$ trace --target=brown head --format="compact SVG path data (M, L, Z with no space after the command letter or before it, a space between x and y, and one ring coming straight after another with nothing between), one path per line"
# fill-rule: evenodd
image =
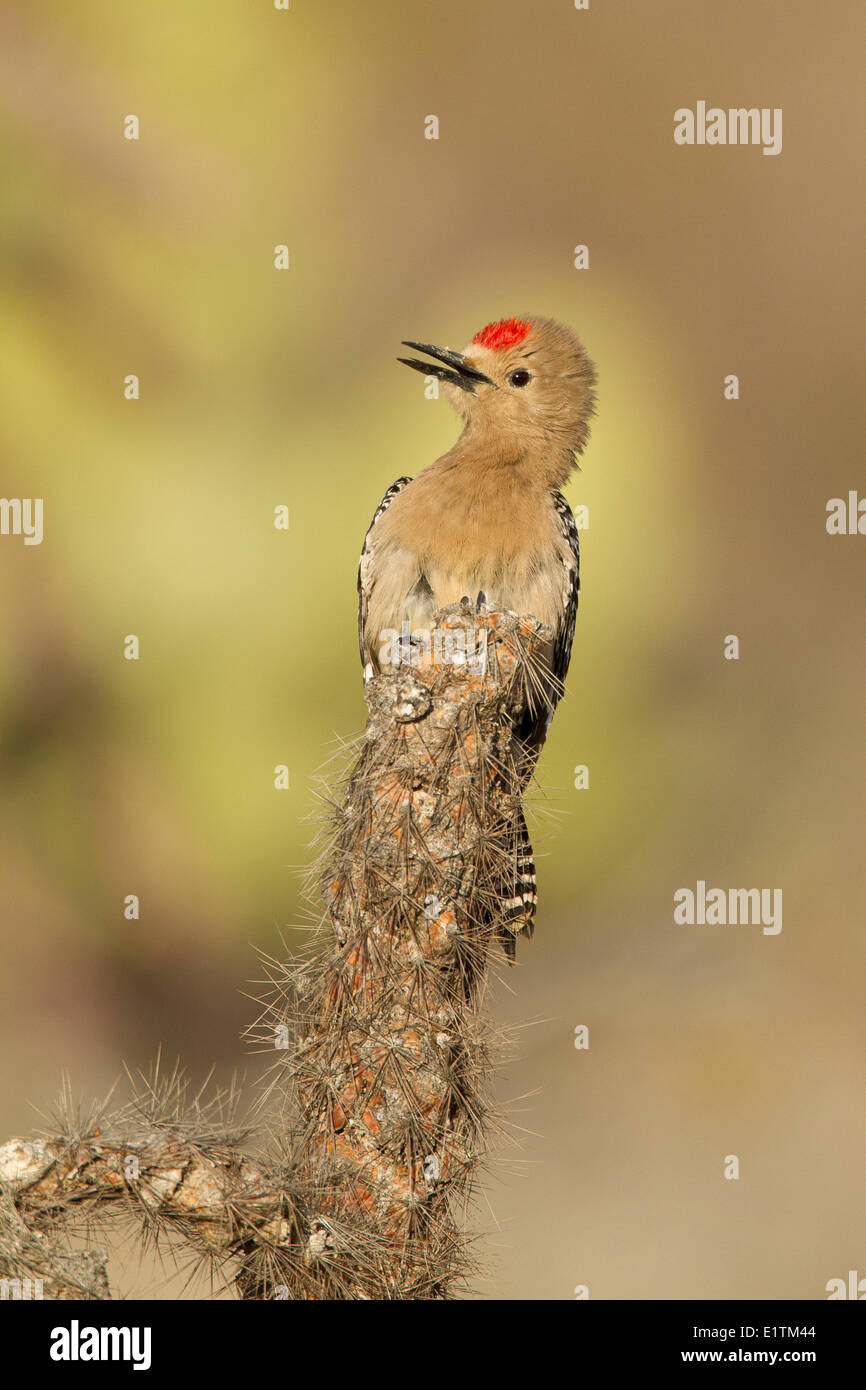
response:
M442 366L411 359L399 359L417 370L441 378L446 395L465 422L466 443L483 444L506 462L529 458L546 461L553 471L556 484L566 479L588 438L590 418L594 412L596 371L580 340L569 328L549 318L526 316L493 322L476 334L461 354L415 342L406 345L435 357Z

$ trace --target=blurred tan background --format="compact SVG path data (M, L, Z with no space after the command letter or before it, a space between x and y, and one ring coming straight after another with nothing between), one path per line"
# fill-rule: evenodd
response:
M394 360L404 337L460 346L490 318L537 311L572 323L600 367L600 415L569 500L589 506L571 686L542 760L533 826L542 892L537 936L491 1001L499 1018L521 1025L518 1056L498 1079L523 1145L497 1162L478 1209L483 1297L568 1298L584 1283L593 1298L822 1298L828 1278L866 1272L863 893L864 538L826 535L826 500L865 486L861 373L863 196L854 172L863 130L855 57L864 37L857 3L624 3L407 3L291 0L291 9L161 0L138 6L44 0L37 8L0 4L3 187L0 424L3 496L44 497L44 544L0 537L0 1134L29 1132L66 1071L83 1097L101 1095L121 1069L180 1054L195 1076L259 1070L238 1036L254 1014L255 947L277 951L311 920L301 895L317 772L365 719L355 633L355 571L361 538L385 486L450 446L457 418ZM784 929L674 927L672 893L702 877L714 886L783 887ZM784 108L784 149L676 147L673 111L697 103ZM274 764L290 765L290 791L273 790ZM740 662L722 660L727 633L740 636ZM123 919L126 894L140 894L141 921ZM141 375L141 400L123 399L126 374ZM273 270L275 244L289 244L291 269ZM726 374L740 376L741 400L722 399ZM127 633L140 636L141 660L122 659ZM575 244L589 244L590 270L572 268ZM590 1026L590 1050L574 1051L574 1025ZM290 507L289 533L272 528L277 504ZM575 765L589 765L590 790L573 789ZM122 138L127 114L140 117L140 141ZM724 1181L724 1155L734 1153L743 1175ZM426 115L439 116L440 140L424 140Z

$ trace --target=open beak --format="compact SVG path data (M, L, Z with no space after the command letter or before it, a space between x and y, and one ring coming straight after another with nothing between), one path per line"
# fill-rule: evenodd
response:
M487 384L496 387L496 383L476 368L461 354L452 350L416 342L404 341L403 345L428 355L444 365L435 365L413 358L397 358L400 362L428 376L434 376L445 382L449 382L474 395L478 383Z

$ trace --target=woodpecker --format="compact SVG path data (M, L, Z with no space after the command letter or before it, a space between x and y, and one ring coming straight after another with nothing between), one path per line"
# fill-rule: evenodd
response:
M438 609L467 597L492 607L531 616L549 627L554 635L540 657L546 678L527 705L515 730L521 755L520 784L528 781L543 744L569 668L580 586L578 534L574 516L561 492L586 444L595 404L596 370L577 335L553 319L527 315L494 321L478 331L462 352L407 340L403 345L434 360L399 357L399 362L438 380L464 423L461 435L453 447L413 478L401 477L385 492L366 533L358 573L360 651L365 680L386 668L393 633L431 629ZM513 875L503 891L511 957L516 933L532 936L536 900L535 869L522 811L515 821Z

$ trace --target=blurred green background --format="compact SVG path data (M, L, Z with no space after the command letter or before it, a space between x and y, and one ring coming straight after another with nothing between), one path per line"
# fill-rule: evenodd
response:
M491 1001L500 1019L527 1024L497 1084L522 1143L498 1158L478 1211L485 1297L566 1298L582 1283L594 1298L823 1297L826 1280L866 1266L864 1171L863 539L825 534L825 502L863 484L861 375L863 194L854 177L862 115L853 57L862 41L862 7L852 3L594 3L365 3L155 1L139 6L44 0L35 8L0 4L3 169L0 434L4 496L44 497L44 544L0 537L0 977L0 1134L28 1132L66 1069L81 1094L100 1095L121 1068L180 1053L195 1075L259 1069L238 1037L255 1012L256 947L278 952L312 921L301 894L319 770L365 720L355 628L355 572L362 535L387 484L450 447L457 418L394 360L404 337L461 346L489 319L536 311L575 326L600 368L599 417L569 499L590 509L582 541L584 586L569 687L541 763L533 826L542 894L537 936ZM784 150L679 147L672 141L674 109L697 103L784 108ZM671 895L701 877L718 886L783 887L784 929L674 927ZM722 660L725 634L740 636L740 662ZM738 373L742 399L724 401L723 377ZM290 790L273 790L274 764L289 764ZM740 1155L742 1179L722 1179L727 1153ZM124 920L126 894L141 895L141 920ZM126 374L140 375L141 400L123 399ZM126 634L139 635L141 660L122 659ZM588 1053L571 1045L577 1023L591 1027ZM590 246L590 270L573 269L575 244ZM290 246L290 270L272 268L276 244ZM122 138L126 115L140 117L140 141ZM589 765L590 790L573 789L575 765ZM290 507L290 531L273 529L276 505ZM440 140L424 139L426 115L439 116Z

